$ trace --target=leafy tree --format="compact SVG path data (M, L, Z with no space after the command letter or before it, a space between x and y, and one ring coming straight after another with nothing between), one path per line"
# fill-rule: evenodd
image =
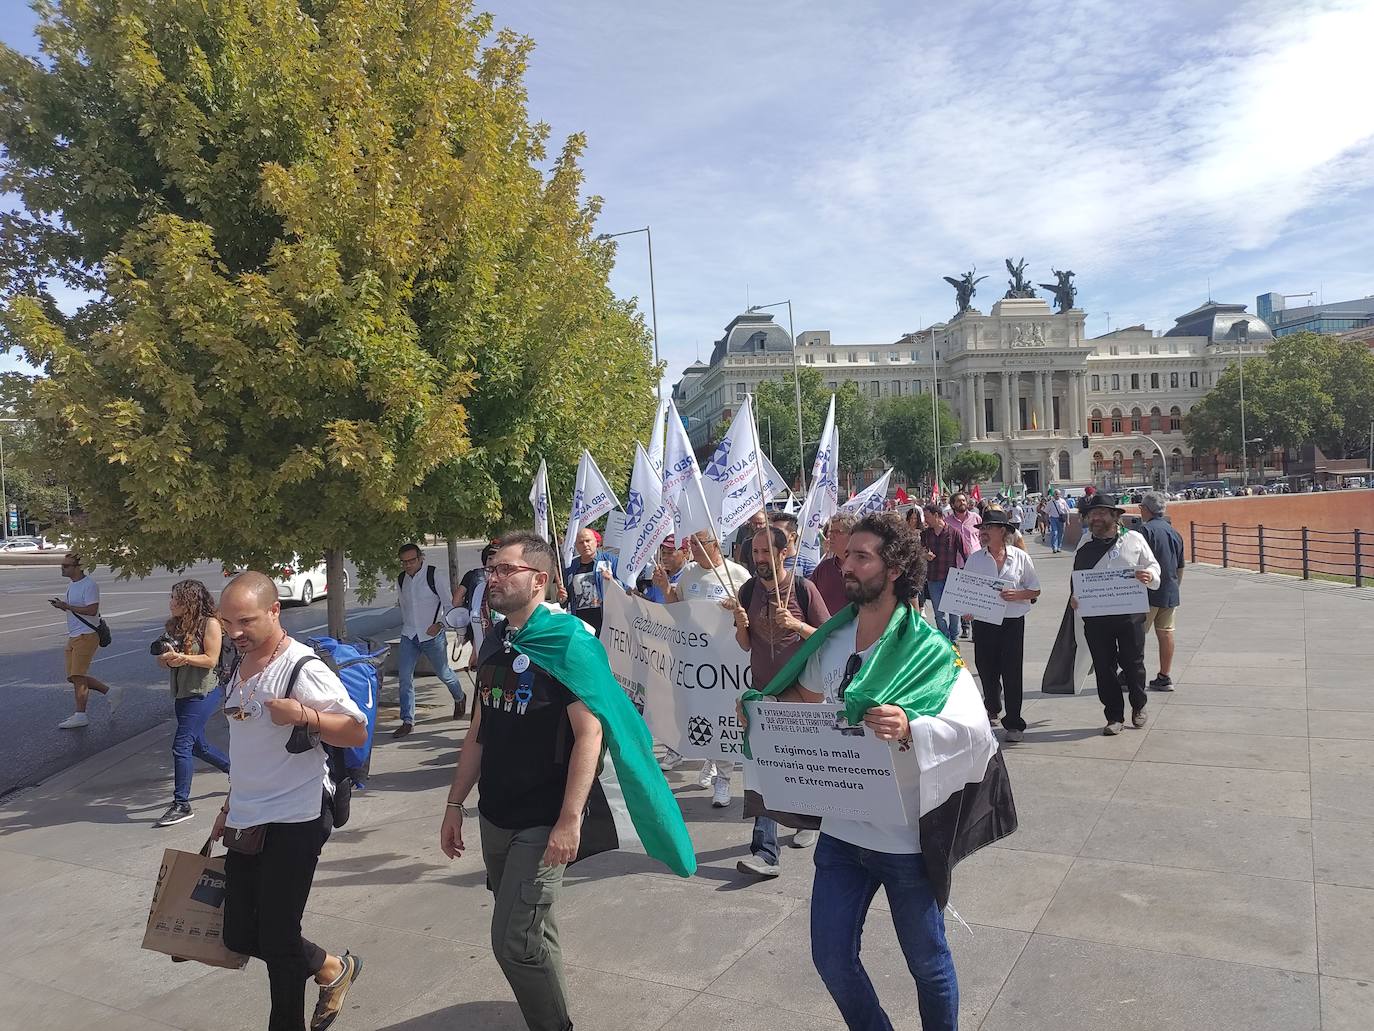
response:
M1371 423L1374 419L1374 356L1363 343L1303 332L1278 339L1261 355L1244 359L1245 430L1251 455L1272 448L1298 448L1314 444L1332 458L1359 457L1369 448ZM1240 367L1237 362L1226 369L1210 392L1188 412L1186 430L1190 447L1199 454L1215 450L1232 455L1241 454Z
M871 402L853 381L842 382L835 392L825 388L821 374L817 370L805 368L800 369L802 424L806 447L803 459L808 480L832 393L836 399L836 421L840 438L840 473L856 472L877 463L880 457ZM768 426L771 419L772 441L769 458L792 486L800 481L799 471L795 390L792 373L788 371L778 378L761 383L755 396L755 415L764 449L769 450Z
M875 405L875 416L883 455L912 484L935 471L935 442L932 430L933 416L929 398L923 396L888 397ZM960 424L944 401L938 403L941 441L957 439Z
M629 467L632 441L651 419L653 376L643 324L605 285L614 248L591 238L598 202L579 199L581 137L573 136L545 173L547 126L528 122L522 78L532 45L459 0L420 0L406 5L306 0L70 0L59 8L40 4L41 63L0 47L0 187L18 194L25 211L4 216L0 242L3 346L20 348L49 375L33 384L33 414L85 504L78 545L128 575L211 557L261 567L323 550L336 581L347 551L372 586L401 541L427 531L486 532L503 519L526 521L528 478L542 453L556 490L570 489L578 452L590 444L610 477ZM91 299L68 317L54 301L55 286L89 290ZM330 630L343 632L343 595L330 594Z
M27 418L25 400L32 392L32 377L16 373L2 373L0 377L0 449L3 453L3 471L5 502L16 506L20 515L21 525L30 520L45 528L64 518L77 503L69 490L64 477L39 426ZM0 521L5 518L0 509Z
M985 481L996 475L1000 462L997 455L973 449L966 448L958 451L945 463L942 470L947 479L969 489L973 484Z

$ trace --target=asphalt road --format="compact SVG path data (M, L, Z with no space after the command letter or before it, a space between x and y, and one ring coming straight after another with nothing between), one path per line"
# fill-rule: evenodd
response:
M91 673L107 683L125 688L113 714L103 696L93 695L88 707L90 726L77 730L59 730L56 725L73 711L73 691L64 678L65 615L48 605L47 598L64 595L67 583L57 566L0 567L0 774L0 796L17 787L35 784L67 767L172 717L173 709L166 674L149 655L149 643L161 633L171 586L181 578L200 578L217 597L225 581L219 565L205 563L177 573L160 571L141 580L119 581L109 569L97 569L93 574L100 586L102 612L112 631L112 645L98 652ZM371 605L363 606L350 591L347 620L352 636L363 636L395 614L395 582L383 586ZM321 598L308 608L293 604L283 608L282 623L296 638L322 634L327 628L326 601ZM476 562L477 547L460 549L460 569ZM430 561L445 562L443 545L428 550Z

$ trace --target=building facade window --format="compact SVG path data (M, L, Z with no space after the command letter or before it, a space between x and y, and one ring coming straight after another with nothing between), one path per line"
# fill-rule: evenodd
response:
M876 364L879 362L879 352L875 351L871 351L869 354L869 359L871 363Z
M893 380L890 384L890 391L893 396L901 396L901 380Z
M869 391L872 396L879 396L880 392L881 382L876 380L874 381L870 381L869 387Z
M1061 430L1060 399L1057 395L1051 398L1052 416L1052 422L1053 430Z
M1029 429L1029 420L1027 399L1023 397L1018 398L1019 418L1019 429L1024 430Z
M807 364L815 364L815 356L811 353L807 353L805 357Z
M1140 377L1138 373L1132 373L1130 377L1131 390L1136 391L1140 390Z
M1111 414L1111 433L1120 435L1123 431L1122 414L1120 409L1114 408Z
M1102 451L1095 451L1092 456L1092 472L1095 476L1099 475L1103 472L1104 458Z
M1113 451L1112 463L1113 471L1118 475L1122 474L1124 457L1121 451Z
M835 364L837 360L836 355L832 352L828 352L826 355L826 360L828 364Z
M1067 451L1060 451L1058 459L1058 478L1062 481L1068 480L1071 474L1070 465L1070 457Z
M1160 377L1158 373L1150 373L1150 383L1152 391L1160 389Z
M1118 392L1121 388L1121 382L1120 375L1114 373L1111 378L1111 389Z
M984 402L983 421L985 433L990 433L995 431L995 403L993 398L985 398Z
M735 388L735 399L737 402L742 401L745 399L747 391L747 385L744 383L736 383Z
M1199 378L1198 373L1195 371L1190 373L1190 387L1195 388L1199 386Z
M847 354L848 361L851 363L857 363L857 353L853 351L849 351Z
M916 350L910 351L910 358L911 362L915 363L920 361L920 352Z
M901 361L901 357L899 352L890 352L888 357L890 362L896 363Z
M1131 417L1131 432L1140 433L1142 428L1141 423L1141 410L1133 407Z
M829 390L833 391L837 389L837 382L832 380L833 381L827 381L826 385Z
M1091 414L1090 419L1090 433L1094 435L1102 435L1103 429L1102 414L1100 410L1094 409Z
M1173 371L1170 375L1170 389L1176 389L1179 387L1179 373Z
M1170 409L1169 427L1170 431L1179 431L1181 428L1181 412L1179 406L1175 406Z
M1151 409L1150 420L1148 425L1147 432L1158 431L1163 431L1164 425L1162 415L1160 408L1156 406Z
M1100 391L1101 387L1101 379L1100 375L1094 374L1091 377L1091 389L1095 392Z

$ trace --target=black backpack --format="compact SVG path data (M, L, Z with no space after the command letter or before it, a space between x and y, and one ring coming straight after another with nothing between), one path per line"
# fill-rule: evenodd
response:
M810 582L794 574L798 583L794 593L804 621L810 624L810 592L803 585ZM757 578L750 578L741 586L738 597L739 604L747 611L752 603L754 586Z
M443 603L436 586L436 570L434 565L428 564L426 568L426 580L429 590L433 593L437 600L435 616L433 622L439 623ZM397 589L399 595L403 587L406 573L398 574Z

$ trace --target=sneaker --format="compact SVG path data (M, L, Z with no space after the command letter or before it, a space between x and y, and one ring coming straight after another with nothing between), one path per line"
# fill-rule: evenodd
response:
M709 761L704 763L697 779L697 785L703 788L708 788L712 787L716 776L715 764Z
M122 685L110 685L105 694L106 703L112 716L121 705L125 694L125 687Z
M1170 692L1174 690L1173 683L1169 675L1161 673L1153 680L1149 682L1148 687L1152 690L1164 692Z
M713 808L724 808L729 806L731 801L731 792L728 778L716 776L714 780L713 795L711 804Z
M84 728L89 725L89 719L86 713L82 712L75 712L58 724L58 729L75 729Z
M392 738L397 739L404 738L412 732L413 726L411 723L402 722L392 733Z
M1146 712L1144 708L1137 710L1133 710L1131 720L1133 727L1138 728L1145 727L1147 720Z
M990 726L995 727L999 726L999 714L989 713L989 720Z
M967 639L970 637L970 633L969 626L966 624L961 627L960 637L963 639Z
M169 827L193 818L194 814L188 803L174 802L155 823L154 827Z
M321 987L318 1001L310 1025L311 1031L324 1031L332 1025L342 1009L345 998L351 986L361 974L363 964L361 958L346 951L341 958L344 968L338 980L331 985Z
M1009 743L1017 743L1022 741L1024 732L1022 730L1008 729L1005 734L1005 741Z
M790 843L791 847L800 849L814 846L818 840L819 832L816 830L801 829L796 831Z
M1109 722L1104 728L1103 732L1104 736L1114 736L1123 732L1124 728L1124 722Z
M683 762L683 758L680 754L669 748L663 758L658 761L658 765L661 771L668 772L674 769Z
M772 878L780 875L780 866L776 863L771 863L762 856L752 854L749 858L740 860L737 864L737 870L742 873L748 874L763 878Z

